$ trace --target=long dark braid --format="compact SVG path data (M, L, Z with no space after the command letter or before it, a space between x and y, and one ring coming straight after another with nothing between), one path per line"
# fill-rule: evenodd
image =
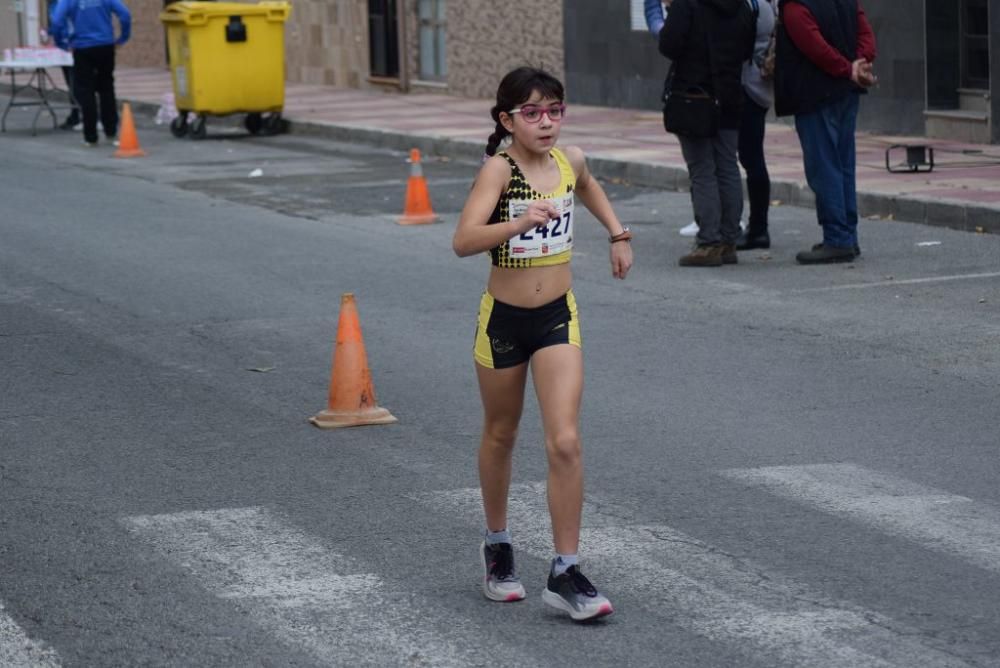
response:
M564 89L562 83L546 71L536 68L524 66L515 69L507 73L500 82L496 96L496 105L491 108L491 116L496 123L495 131L489 136L485 151L486 156L494 156L500 144L510 134L500 122L500 113L509 111L530 98L533 92L537 91L544 97L564 101Z
M488 137L485 153L486 157L495 155L498 148L503 139L511 134L506 129L500 122L499 117L500 109L495 105L491 110L491 115L496 122L495 131Z

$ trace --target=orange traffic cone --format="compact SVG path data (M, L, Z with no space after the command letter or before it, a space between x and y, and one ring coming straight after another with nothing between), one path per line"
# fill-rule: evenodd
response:
M328 408L309 419L313 424L321 428L330 428L393 423L398 421L388 410L377 405L353 293L344 293L342 298L329 392Z
M423 175L419 149L413 148L410 153L411 171L408 181L404 212L402 216L398 219L398 223L404 225L433 223L438 218L433 212L425 179Z
M145 152L140 147L135 128L130 105L127 101L123 106L123 110L121 124L118 137L119 141L119 147L114 154L114 157L121 158L125 158L145 156Z

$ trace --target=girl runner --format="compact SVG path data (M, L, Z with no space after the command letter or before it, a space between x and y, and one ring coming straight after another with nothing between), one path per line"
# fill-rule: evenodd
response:
M507 527L507 503L513 450L522 409L529 363L542 417L548 463L548 501L555 551L542 601L581 622L613 613L612 605L581 572L577 559L583 492L583 472L578 422L583 383L583 363L577 306L571 287L570 259L575 233L574 203L577 197L609 232L611 275L623 280L632 266L631 233L619 222L602 187L587 169L583 152L578 147L555 148L566 110L563 85L548 72L523 66L508 73L501 81L491 114L497 125L487 144L485 160L467 199L453 238L454 252L463 257L488 251L492 262L487 288L481 299L474 349L475 366L484 410L484 424L479 453L479 470L487 532L480 551L484 570L483 591L487 598L498 601L519 601L526 596L515 570L511 537ZM498 146L509 137L509 147L497 154Z

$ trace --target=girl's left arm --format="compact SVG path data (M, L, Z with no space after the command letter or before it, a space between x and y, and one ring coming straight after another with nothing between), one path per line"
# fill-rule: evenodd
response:
M577 147L565 147L564 151L574 171L576 179L575 194L584 205L598 220L608 232L609 237L621 236L626 230L618 219L605 192L599 183L588 170L583 152ZM633 264L632 248L629 240L610 242L610 255L612 274L615 278L624 279Z

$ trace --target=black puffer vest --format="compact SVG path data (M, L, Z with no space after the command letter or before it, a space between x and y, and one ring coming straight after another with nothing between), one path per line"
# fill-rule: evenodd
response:
M829 75L805 57L792 42L782 23L778 28L774 86L775 90L775 111L778 116L811 113L858 90L850 79L837 79ZM782 14L786 5L796 2L806 7L815 18L824 39L848 60L853 62L857 57L857 41L858 9L857 0L781 0L780 9Z

